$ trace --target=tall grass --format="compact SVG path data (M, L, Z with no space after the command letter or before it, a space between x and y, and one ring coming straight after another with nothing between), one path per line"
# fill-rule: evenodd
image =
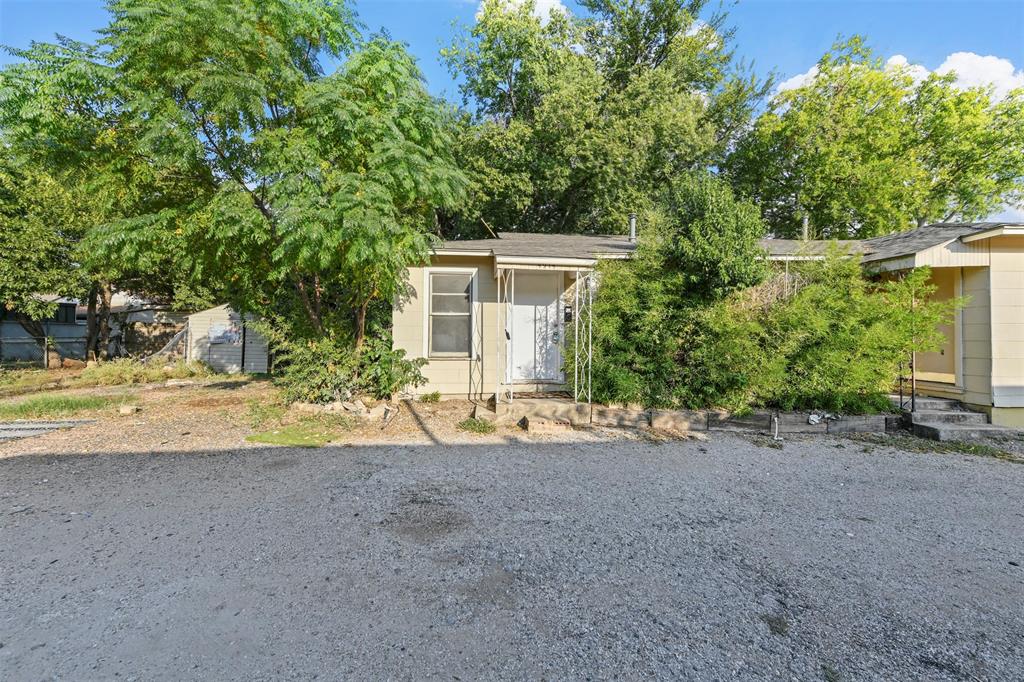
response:
M118 359L97 364L84 370L73 384L84 386L103 386L137 384L157 382L172 378L179 379L210 376L212 372L207 366L200 363L187 363L180 360L170 365L145 365L135 359Z
M0 419L24 419L73 416L82 412L96 411L125 402L123 397L99 396L74 396L42 395L11 403L0 403Z

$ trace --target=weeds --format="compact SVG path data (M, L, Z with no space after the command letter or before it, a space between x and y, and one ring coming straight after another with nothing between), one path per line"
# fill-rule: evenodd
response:
M462 431L470 432L478 434L486 434L493 433L496 429L495 425L491 422L483 419L475 418L471 417L463 420L457 424L457 428Z
M964 454L968 455L993 458L1013 463L1024 464L1024 456L1018 455L984 443L970 443L959 441L933 441L906 435L857 434L849 436L850 439L866 444L863 451L871 452L871 445L892 447L907 452L945 454Z
M352 422L349 418L342 416L321 416L305 418L293 423L281 424L274 428L248 436L246 440L250 442L296 447L305 447L312 448L321 447L335 440L352 427Z
M252 399L247 402L248 411L247 414L249 423L252 428L264 428L268 425L274 423L280 423L286 413L286 408L282 403L274 401L266 402L259 399Z
M14 403L0 404L0 419L26 419L50 417L65 417L84 412L100 410L126 402L123 397L100 396L38 396Z
M440 403L441 395L439 391L434 391L427 393L422 394L418 397L420 402L429 404Z
M137 384L157 382L169 379L180 379L211 376L212 372L205 364L194 362L190 363L180 360L172 364L150 366L133 359L118 359L97 364L84 370L74 382L75 385L88 386L103 386Z

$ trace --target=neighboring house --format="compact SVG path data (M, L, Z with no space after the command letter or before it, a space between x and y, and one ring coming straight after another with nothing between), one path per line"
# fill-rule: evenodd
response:
M956 314L953 324L943 329L947 341L939 352L920 354L917 360L918 392L926 395L951 398L988 413L993 424L1024 428L1024 224L982 222L937 224L902 233L865 240L863 263L870 272L896 273L917 267L930 266L937 299L967 296L966 306Z
M244 318L227 305L223 305L189 315L187 320L185 360L203 362L219 373L267 373L269 352L266 340L247 323L253 319L250 315Z
M589 305L593 295L595 266L599 259L629 257L636 245L626 236L597 236L524 233L500 233L496 239L446 242L434 252L429 266L409 268L409 297L395 306L393 314L394 347L406 350L407 357L428 359L422 371L429 383L418 390L422 393L437 391L444 395L504 402L524 393L564 391L568 389L565 372L579 372L577 400L589 401ZM562 349L567 338L573 343L579 360L563 368Z
M594 288L594 267L601 258L628 258L636 246L628 237L501 233L494 239L446 242L434 253L429 266L409 269L410 297L393 310L394 346L405 350L409 358L427 358L423 372L428 381L418 392L509 402L516 394L565 391L570 383L577 385L576 400L589 402L589 306ZM967 296L970 300L945 330L946 343L939 352L920 354L917 359L918 393L954 399L989 413L993 424L1024 427L1024 225L1001 223L946 223L863 241L839 241L838 246L861 256L865 268L874 273L894 273L929 265L939 298ZM768 239L761 242L771 260L781 262L821 258L833 242ZM574 362L562 364L564 344L572 343ZM576 373L578 382L567 382L566 373Z
M53 342L52 349L57 351L62 357L84 360L87 331L84 319L79 321L76 315L77 302L73 299L52 296L48 300L58 303L54 313L47 319L40 321L46 337ZM34 337L9 313L0 306L0 363L43 363L44 353L42 341Z

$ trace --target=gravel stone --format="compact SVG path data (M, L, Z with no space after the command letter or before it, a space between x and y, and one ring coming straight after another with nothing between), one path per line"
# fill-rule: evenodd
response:
M1024 538L1021 506L1024 466L988 458L904 452L836 438L788 439L781 448L760 446L747 437L719 432L704 440L338 446L309 450L275 447L159 452L96 451L82 455L18 454L0 460L0 670L4 679L311 679L580 679L1015 679L1024 668Z

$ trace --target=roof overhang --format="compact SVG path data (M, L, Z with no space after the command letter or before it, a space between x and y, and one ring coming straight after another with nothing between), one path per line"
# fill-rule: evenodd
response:
M1002 236L1019 236L1024 235L1024 226L1002 226L993 229L975 233L961 237L960 240L965 243Z
M438 249L432 251L432 255L441 256L457 256L480 257L491 257L494 255L492 250L470 250L448 249Z

